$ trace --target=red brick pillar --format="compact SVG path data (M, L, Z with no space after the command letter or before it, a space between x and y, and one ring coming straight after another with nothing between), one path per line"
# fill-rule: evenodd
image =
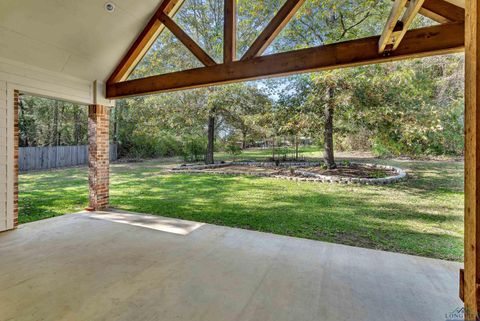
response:
M13 215L14 227L18 227L18 213L19 215L18 206L18 194L19 192L18 187L18 183L19 167L18 163L19 147L19 113L20 95L19 91L15 90L14 93L13 107L14 107L13 113L14 119L14 140L13 144L14 148L14 163L13 184L14 182L13 191Z
M89 210L99 210L107 208L109 204L109 107L100 105L89 105L88 133L89 147Z

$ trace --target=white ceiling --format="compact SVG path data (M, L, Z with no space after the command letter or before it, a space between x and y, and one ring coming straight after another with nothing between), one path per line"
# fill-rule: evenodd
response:
M62 73L86 80L106 80L142 29L159 4L161 0L113 0L117 7L115 13L109 13L104 10L105 0L0 0L0 57L6 58L49 70Z
M104 10L105 0L0 0L0 56L8 59L17 61L52 71L61 73L87 80L106 80L142 29L159 4L161 0L113 0L117 7L115 13L108 13ZM465 0L446 0L464 7Z

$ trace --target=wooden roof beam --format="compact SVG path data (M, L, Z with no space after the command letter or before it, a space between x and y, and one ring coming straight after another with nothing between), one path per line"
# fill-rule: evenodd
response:
M421 14L437 22L442 23L456 22L460 22L465 20L465 9L464 9L444 0L425 0L423 6L420 10L420 14Z
M403 15L402 19L395 22L403 12L403 0L397 0L394 3L390 16L379 43L379 52L382 53L386 51L390 52L397 49L405 34L416 16L419 12L437 21L439 20L443 23L456 22L464 21L465 15L464 9L454 5L449 2L442 0L407 0L406 5L407 7Z
M126 80L133 70L153 44L165 27L158 17L162 14L165 14L171 17L174 16L185 0L163 0L154 14L146 26L134 42L107 81L107 84L119 82Z
M266 27L243 56L240 60L245 60L262 55L262 54L286 25L295 14L305 1L306 0L287 0L285 3L275 16Z
M194 69L107 85L107 98L114 99L130 96L134 96L215 85L269 77L281 76L298 73L333 69L370 64L449 53L460 52L464 50L464 23L460 22L417 29L407 31L404 38L399 47L388 56L384 56L378 53L379 36L372 37L282 53L258 57L247 60Z
M396 50L400 44L408 29L421 8L425 0L411 0L408 5L406 10L401 21L402 30L396 36L393 40L393 46L392 50Z
M159 20L178 38L197 59L206 66L212 66L217 64L196 42L175 23L170 17L163 13L159 14Z
M465 9L461 7L455 5L447 1L443 0L425 0L423 5L419 12L420 14L429 18L436 22L441 23L460 22L465 20Z
M379 40L379 47L378 51L381 55L386 49L386 47L392 43L392 39L396 38L396 36L400 34L404 27L401 25L400 18L403 12L408 0L395 0L386 25Z
M237 49L236 42L236 37L237 28L236 30L237 16L237 0L225 0L224 5L224 63L228 63L236 60L236 53Z

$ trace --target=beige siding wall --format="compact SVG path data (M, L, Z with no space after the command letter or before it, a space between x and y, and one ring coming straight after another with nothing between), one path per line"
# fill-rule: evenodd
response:
M16 172L17 162L15 158L15 114L15 91L41 96L58 99L89 105L94 103L94 83L69 77L64 76L60 74L56 74L13 62L0 59L0 232L15 228L15 221L16 201L15 194Z
M7 229L7 162L7 134L8 130L7 127L7 88L6 81L0 80L0 231L3 231Z

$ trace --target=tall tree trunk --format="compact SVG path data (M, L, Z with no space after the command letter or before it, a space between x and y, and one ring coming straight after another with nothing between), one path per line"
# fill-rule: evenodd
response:
M28 132L25 117L25 110L23 101L20 98L19 105L19 121L18 119L19 127L19 141L20 147L28 147L29 145L28 136Z
M59 102L57 101L56 100L54 106L53 125L53 131L51 137L51 145L54 146L58 146L57 144L59 125Z
M324 113L325 113L324 146L324 159L326 166L330 169L336 168L336 165L334 157L333 132L333 128L334 104L334 88L330 87L328 90L327 105L326 103Z
M80 113L79 106L74 106L74 144L76 145L80 145L81 135Z
M295 135L295 160L298 160L299 156L299 141L297 135Z
M62 137L62 115L65 115L65 103L62 102L62 106L58 116L58 124L57 137L57 141L56 145L59 146L61 145Z
M210 113L208 120L208 141L206 154L205 161L206 164L214 164L214 151L215 131L215 112L213 109Z
M121 107L119 103L112 111L114 112L113 123L113 143L116 144L118 143L119 127L119 116Z
M272 140L272 159L274 163L276 159L276 149L275 151L276 143L276 136L274 136Z
M247 145L246 138L247 140L246 136L247 138L247 133L246 131L242 131L242 149L246 149Z

